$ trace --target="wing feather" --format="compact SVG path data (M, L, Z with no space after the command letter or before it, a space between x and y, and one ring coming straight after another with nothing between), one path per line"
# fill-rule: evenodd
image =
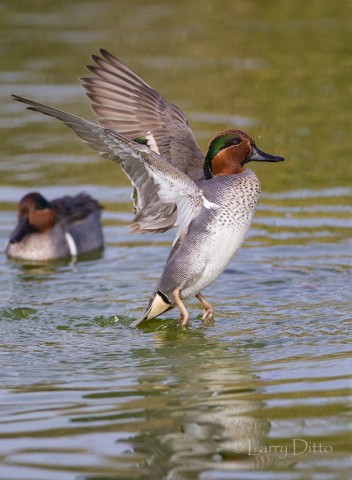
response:
M119 133L123 131L127 138L133 139L136 131L140 137L150 132L155 139L160 155L193 178L198 179L203 177L203 166L204 158L184 113L177 107L171 103L164 100L162 96L119 60L104 49L100 49L101 57L93 54L92 58L96 65L88 65L87 69L97 76L82 78L82 84L91 102L91 107L101 125L108 126ZM125 122L127 116L131 119L127 129Z

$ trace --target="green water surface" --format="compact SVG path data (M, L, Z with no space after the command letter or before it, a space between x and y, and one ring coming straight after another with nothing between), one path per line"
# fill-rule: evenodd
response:
M326 480L349 479L351 434L348 413L351 390L350 329L351 320L352 200L352 5L351 1L312 0L223 0L167 1L111 0L45 1L3 0L0 5L1 64L0 75L0 243L4 246L15 223L17 201L28 191L39 190L50 199L85 190L104 204L103 223L106 242L105 251L73 261L27 265L0 257L0 480L166 479L171 480ZM188 329L179 329L175 310L139 330L129 327L147 303L167 257L174 234L137 236L128 232L128 223L132 220L129 181L115 164L100 158L61 123L27 110L9 97L11 93L27 96L94 120L78 78L87 75L84 66L101 46L111 51L185 112L203 150L216 131L237 127L251 134L262 150L286 157L282 164L251 165L261 180L264 195L246 242L223 275L205 292L216 308L215 321L203 326L197 301L190 300L191 323Z

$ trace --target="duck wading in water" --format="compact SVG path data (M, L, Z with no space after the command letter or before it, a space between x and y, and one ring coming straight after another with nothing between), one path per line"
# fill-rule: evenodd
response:
M57 118L73 129L80 138L104 157L122 165L134 188L133 194L135 217L132 227L137 232L163 232L176 225L178 229L176 237L156 288L147 308L133 326L160 315L175 306L179 308L181 326L189 322L189 313L184 304L184 299L195 295L204 307L203 320L213 317L214 308L203 296L201 291L212 283L225 270L237 249L241 246L254 214L260 196L260 183L255 173L244 166L251 161L278 162L284 158L259 151L251 136L239 130L225 130L215 135L210 142L205 159L184 114L178 107L167 101L114 56L102 49L101 56L92 56L95 65L86 66L95 76L81 79L91 103L91 108L98 117L97 124L57 109L14 94L14 99L29 105L29 109Z

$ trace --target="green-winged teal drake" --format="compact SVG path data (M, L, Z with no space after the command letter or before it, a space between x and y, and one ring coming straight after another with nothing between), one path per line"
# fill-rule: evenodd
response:
M228 130L220 132L210 141L207 154L204 158L183 111L165 99L120 61L105 50L100 50L101 57L93 55L94 64L86 67L96 76L81 79L99 123L94 123L57 109L14 94L15 99L28 105L29 109L57 118L73 129L80 138L104 157L122 165L134 188L134 206L135 216L133 227L138 232L162 232L176 225L178 229L174 243L157 286L146 310L132 325L136 326L144 321L158 316L175 306L179 308L181 325L189 322L189 314L183 302L187 297L196 296L204 307L203 319L210 318L215 310L200 292L208 286L225 270L234 254L242 243L252 220L260 196L260 184L256 174L244 166L251 161L279 162L284 158L265 153L259 150L250 136L239 130Z

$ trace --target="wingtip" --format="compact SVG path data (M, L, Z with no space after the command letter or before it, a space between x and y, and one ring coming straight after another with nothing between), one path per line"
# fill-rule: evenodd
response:
M109 51L104 48L100 48L99 51L101 55L105 58L106 58L106 57L111 55Z
M87 70L93 73L95 73L93 69L97 68L97 65L98 67L100 60L101 62L101 57L97 54L93 53L95 54L91 54L91 58L94 63L94 65L90 64L86 64L85 67ZM100 53L102 53L101 50L103 49L100 49Z
M96 63L100 62L98 61L102 59L97 55L95 54L92 54L91 57L94 62Z
M14 100L27 105L26 109L35 111L34 105L35 107L36 102L20 95L15 94L11 94L11 96Z

